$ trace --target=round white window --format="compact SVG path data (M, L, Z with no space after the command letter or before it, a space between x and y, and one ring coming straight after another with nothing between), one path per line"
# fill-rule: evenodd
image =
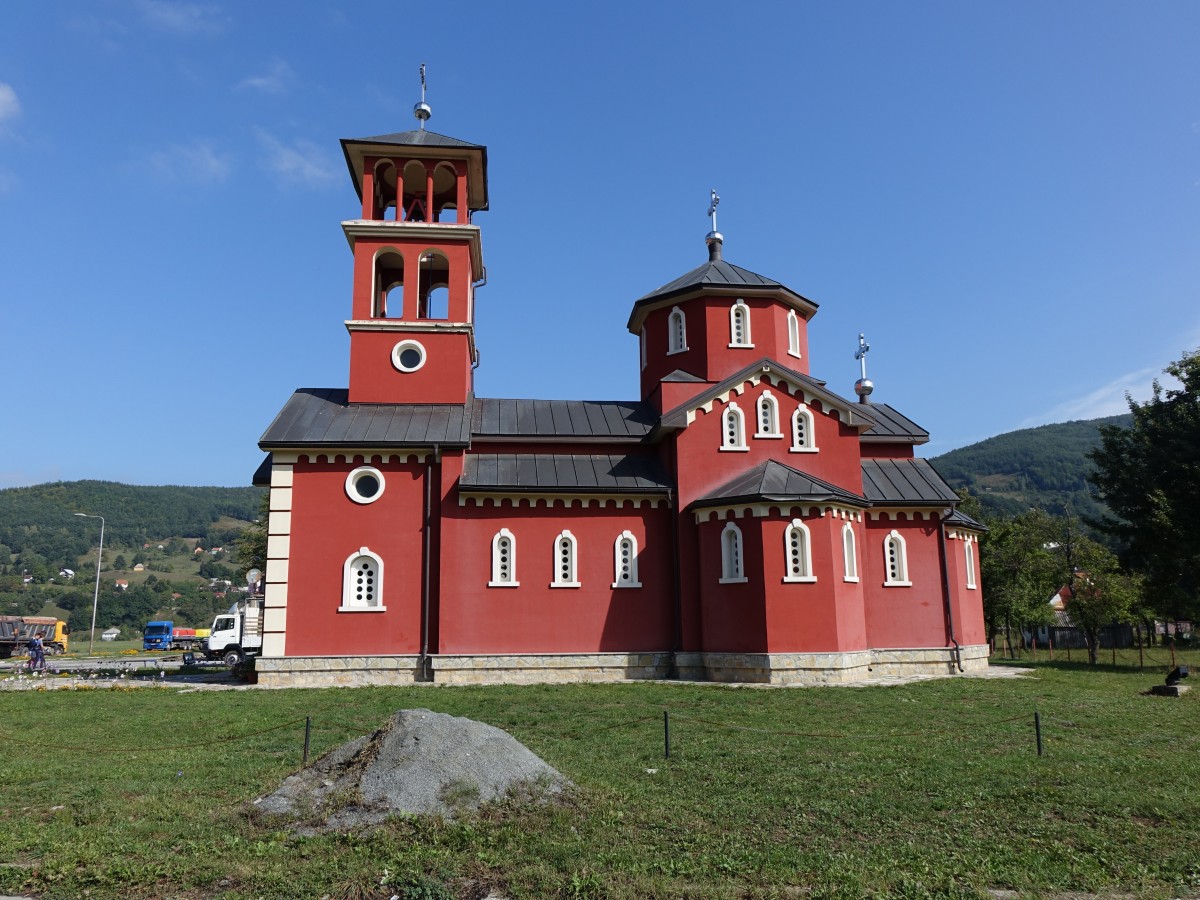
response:
M362 466L351 471L347 477L345 486L348 496L357 503L364 504L374 502L382 495L385 485L384 477L378 469L370 466Z
M395 368L402 372L412 372L418 370L426 363L426 351L422 344L413 340L406 340L396 344L392 351L392 362Z

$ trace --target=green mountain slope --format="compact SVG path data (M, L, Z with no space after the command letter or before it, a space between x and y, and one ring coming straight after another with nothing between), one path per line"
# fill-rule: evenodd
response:
M1084 518L1097 517L1106 509L1092 495L1086 480L1092 466L1086 455L1100 443L1099 426L1110 424L1127 426L1132 418L1125 415L1042 426L1005 433L930 459L937 469L954 488L967 488L980 499L986 512L993 515L1016 514L1033 507L1040 507L1057 514L1071 512Z

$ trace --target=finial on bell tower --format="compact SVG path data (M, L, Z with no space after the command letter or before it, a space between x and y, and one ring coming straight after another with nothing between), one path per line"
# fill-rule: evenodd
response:
M707 212L711 218L711 230L706 236L705 240L709 250L710 261L716 261L722 259L722 252L723 236L717 231L717 209L720 199L715 189L710 189L710 204Z
M424 131L426 122L431 116L431 107L426 101L426 63L420 64L421 98L420 102L414 105L413 113L420 123L420 130Z
M874 387L872 382L867 379L866 368L866 355L871 346L865 341L865 335L861 332L858 337L858 347L855 354L855 358L860 361L861 377L855 384L854 389L859 398L859 402L865 404L870 403L869 396L873 391Z

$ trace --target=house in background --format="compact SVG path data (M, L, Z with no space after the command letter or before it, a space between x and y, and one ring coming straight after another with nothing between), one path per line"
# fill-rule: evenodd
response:
M486 147L424 130L415 130L341 142L362 212L342 226L352 252L348 387L298 389L267 428L259 444L268 454L254 481L270 487L263 651L256 664L260 683L273 685L528 682L670 677L764 683L853 682L874 673L959 673L988 665L976 552L982 526L956 511L957 496L914 448L928 440L927 432L890 404L872 402L861 336L862 375L849 399L812 372L807 333L818 304L781 283L726 261L713 198L712 224L701 263L632 302L625 326L638 343L639 397L614 402L476 397L476 311L484 274L479 214L489 208ZM554 382L588 379L581 371L545 373ZM555 193L549 183L523 186L526 194Z
M112 627L102 632L101 637L102 641L109 641L107 642L115 641L120 635L120 628Z

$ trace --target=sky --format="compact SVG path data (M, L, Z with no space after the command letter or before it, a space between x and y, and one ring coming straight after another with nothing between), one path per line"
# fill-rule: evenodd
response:
M1200 5L1193 2L757 2L360 2L133 0L6 0L0 13L0 381L7 399L0 420L0 488L90 478L135 484L246 485L263 457L257 441L295 388L347 386L351 255L339 223L361 214L338 140L414 129L420 64L426 63L432 131L488 146L490 210L478 213L488 282L477 295L478 396L637 400L639 342L625 327L633 301L704 262L709 189L717 189L725 260L782 283L821 305L809 328L811 373L852 399L858 334L865 332L874 394L932 432L920 455L934 456L1014 429L1125 412L1125 391L1143 400L1167 363L1200 346Z

